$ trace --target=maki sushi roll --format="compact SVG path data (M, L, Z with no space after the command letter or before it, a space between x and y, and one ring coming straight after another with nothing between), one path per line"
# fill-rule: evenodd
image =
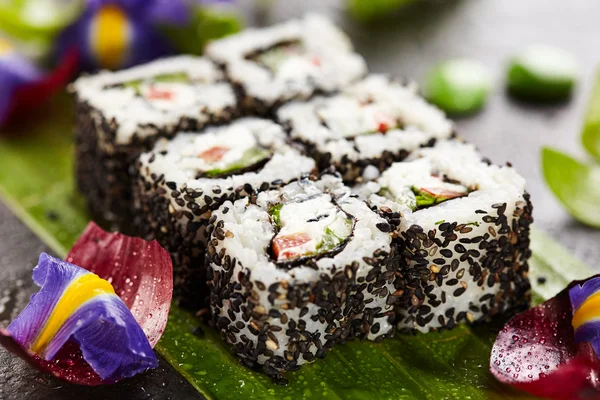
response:
M345 181L351 183L373 179L394 162L403 160L413 151L421 147L433 145L436 140L450 138L453 134L453 125L439 109L429 104L418 95L416 85L401 83L383 75L370 75L365 79L343 90L340 94L330 97L317 97L308 102L292 102L282 107L277 113L278 121L288 127L292 138L306 146L308 152L316 158L320 169L324 169L332 165L341 172Z
M237 112L236 97L232 88L224 79L222 72L208 59L189 56L179 56L158 60L144 65L116 72L105 71L78 79L73 86L76 97L75 155L77 185L86 198L93 216L98 219L117 223L128 218L131 201L131 181L129 169L135 159L141 152L149 150L158 137L172 137L177 131L199 129L210 123L220 123L230 120Z
M326 18L316 15L307 15L303 19L293 20L266 28L252 28L209 44L206 49L205 55L224 66L227 76L242 94L244 109L255 114L265 114L278 105L291 99L305 99L317 92L331 92L339 89L360 78L366 74L367 68L364 59L353 51L352 45L347 37Z
M211 238L208 246L209 282L213 322L225 340L231 344L243 363L251 367L262 365L264 372L278 380L283 380L282 372L299 368L303 364L324 356L335 344L353 337L366 337L373 340L381 339L394 333L390 320L394 300L393 283L397 262L393 255L389 224L346 188L339 177L327 174L315 181L306 178L275 190L263 192L257 196L223 204L212 216L209 227Z
M207 241L206 227L213 211L226 201L233 201L242 196L251 196L258 192L281 186L314 171L315 162L289 145L285 133L280 126L270 121L254 118L238 119L229 125L208 128L200 133L180 133L170 140L160 139L151 151L142 154L135 165L134 206L134 224L137 232L144 237L155 239L172 254L174 261L174 283L180 297L191 305L201 304L207 299L198 297L205 279L204 257Z
M482 159L473 146L456 141L439 142L435 147L421 150L408 161L394 164L376 181L366 185L372 193L369 197L370 204L387 218L393 226L401 259L400 273L395 283L395 290L401 295L396 305L396 315L399 329L424 331L448 329L463 321L472 323L518 307L527 305L530 299L530 284L528 280L529 235L532 218L532 205L524 187L525 181L512 167L492 165Z

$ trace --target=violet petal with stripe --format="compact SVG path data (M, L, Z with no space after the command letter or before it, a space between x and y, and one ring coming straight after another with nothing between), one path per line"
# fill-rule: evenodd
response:
M29 304L6 330L0 329L0 344L38 369L72 383L92 386L113 383L158 365L152 349L165 329L172 295L172 265L168 253L157 243L104 231L91 222L68 256L69 261L75 261L88 269L80 268L70 263L42 254L33 274L34 282L42 288L33 295ZM75 284L87 281L93 284L85 287L87 292ZM73 299L71 308L65 307L65 299ZM94 273L111 282L114 288L97 277ZM33 348L40 349L40 354L33 354ZM74 293L84 296L68 297ZM52 314L59 307L62 312Z

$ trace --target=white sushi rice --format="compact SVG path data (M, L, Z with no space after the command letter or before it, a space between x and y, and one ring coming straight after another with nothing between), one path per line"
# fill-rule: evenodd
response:
M149 169L142 168L144 175L157 174L164 174L165 182L175 182L177 186L203 191L208 194L215 185L221 188L236 188L248 183L254 185L279 179L288 182L314 170L315 165L313 160L304 156L296 149L288 145L286 136L280 126L267 120L255 118L243 118L235 121L229 125L209 128L200 134L196 133L181 133L171 140L161 139L152 151L141 155L140 160L143 166ZM236 174L223 178L196 178L206 163L197 155L206 149L208 144L218 144L232 146L237 154L239 149L245 150L250 144L275 149L273 156L259 171ZM153 155L155 156L153 162L148 162ZM164 155L160 153L167 151Z
M358 191L368 195L369 203L381 209L387 209L401 214L400 224L397 228L401 244L413 255L425 249L425 257L409 259L407 269L416 268L417 264L426 264L425 276L430 275L421 288L426 293L423 300L416 297L406 300L414 309L398 309L399 329L412 328L422 331L446 327L450 314L456 323L458 314L462 313L461 319L471 322L488 317L495 303L481 307L497 296L498 312L511 305L511 300L518 302L523 298L507 299L511 290L520 290L511 281L504 286L496 279L489 285L489 275L495 272L486 269L485 257L496 257L502 242L517 245L520 238L520 226L517 222L526 208L525 181L512 167L501 167L484 163L474 146L456 141L439 142L435 147L418 151L406 162L396 163L381 175L379 179L364 186ZM416 200L411 188L431 184L433 174L458 181L460 185L451 183L449 188L469 187L472 191L463 197L451 199L430 207L415 210ZM526 277L526 257L519 254L513 261L519 273L507 272L506 276L515 278L518 286ZM509 230L503 230L495 221L500 218L498 210L503 208ZM377 194L383 187L391 193L395 200ZM397 282L397 289L403 289L414 282ZM426 235L427 239L420 241L415 232ZM450 225L455 227L450 232L443 232ZM432 243L433 238L439 239L442 243ZM457 288L461 294L455 295ZM413 246L414 239L419 243Z
M415 84L404 85L384 75L370 75L365 79L345 89L339 94L332 97L318 97L308 102L292 102L282 107L277 113L277 118L291 128L291 137L314 147L319 154L331 154L330 162L335 163L355 163L361 160L379 159L385 153L400 154L401 151L411 152L435 140L446 139L453 134L453 124L442 112L419 96Z
M390 253L391 236L377 228L377 224L385 224L385 220L369 209L365 203L349 195L349 189L342 185L340 178L325 174L318 182L302 181L293 183L281 189L260 193L253 205L247 198L239 200L234 203L228 202L215 212L215 231L212 235L211 246L220 234L222 239L213 248L209 248L209 255L219 255L232 261L232 265L212 262L210 267L215 273L214 279L230 279L226 281L214 284L212 289L222 289L227 285L234 288L226 299L216 290L212 292L212 302L215 321L226 319L230 323L217 323L224 333L224 337L234 345L251 340L253 349L260 345L261 337L253 332L249 325L256 322L260 327L269 326L270 332L265 344L272 354L258 354L257 363L262 364L274 356L279 356L288 361L294 360L299 365L312 360L319 349L309 338L319 337L323 344L336 329L347 330L352 319L360 319L366 309L380 307L379 312L389 314L373 320L372 325L378 324L379 331L367 333L372 340L393 330L387 319L393 306L387 304L388 297L393 293L393 272L386 284L385 296L377 295L365 284L361 291L364 301L360 307L346 314L341 313L329 320L331 310L324 310L324 305L313 299L319 296L319 283L333 281L335 276L352 283L364 281L373 267L364 260L379 252ZM277 232L268 209L274 204L286 203L322 199L323 193L332 193L342 211L355 218L353 234L341 251L333 255L325 254L312 263L306 262L288 268L278 265L268 253ZM312 355L292 357L298 344L296 339L291 340L286 331L305 324L303 331L309 333L303 338L309 342L303 351ZM252 320L241 328L233 328L237 321L247 321L243 315L249 308L266 316L258 321ZM343 310L347 299L357 293L345 293L342 286L339 292L333 293ZM348 276L345 268L353 265L357 267L354 275ZM240 305L232 305L232 300L241 296L246 300ZM249 277L250 285L240 281L241 276ZM327 207L313 210L315 215ZM246 356L243 351L237 351L242 358Z
M225 81L222 72L207 58L184 55L160 59L140 66L114 72L104 71L97 74L79 78L72 86L80 101L85 102L100 112L105 119L116 124L116 136L114 140L115 144L129 144L134 136L143 138L154 133L155 129L145 129L151 125L163 130L172 125L177 125L183 117L196 120L200 126L217 117L225 111L236 107L236 96L231 86ZM153 82L153 77L170 74L185 74L191 82ZM139 93L134 87L121 85L140 80Z
M309 14L302 18L265 28L251 28L239 33L213 42L207 46L205 54L210 58L224 65L229 78L235 83L240 85L245 92L246 96L269 105L295 98L306 98L318 91L330 92L345 86L366 74L367 68L364 59L353 51L351 41L325 17L313 14ZM300 54L292 54L280 63L276 71L271 70L252 59L252 55L258 52L271 49L278 45L292 42L299 43L303 50Z

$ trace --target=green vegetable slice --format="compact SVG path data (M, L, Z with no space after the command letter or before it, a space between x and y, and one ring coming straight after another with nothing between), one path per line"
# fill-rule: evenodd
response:
M584 122L582 134L582 143L586 150L597 159L600 160L600 69L596 75L595 83L588 103L588 107Z
M279 203L281 204L275 204L270 206L269 209L269 214L271 215L274 225L279 228L281 223L280 218L280 213L282 206L283 208L283 203Z
M428 100L450 114L460 115L473 113L481 109L485 104L492 88L492 79L491 74L485 66L477 61L466 59L455 59L442 62L433 68L427 77L424 89L425 95Z
M140 86L145 82L157 82L164 83L177 82L186 83L190 81L189 76L184 72L174 72L176 73L160 74L148 79L139 79L131 81L125 82L121 85L124 87L132 87L139 95Z
M230 164L224 168L220 169L215 169L206 171L202 174L209 177L214 177L229 174L247 168L249 168L269 158L272 154L270 150L258 147L254 147L244 152L244 153L240 159Z
M487 368L494 335L489 324L471 328L464 326L438 334L401 335L381 343L355 341L336 348L327 357L288 375L291 383L286 387L274 385L266 376L241 366L216 333L193 315L173 305L167 328L157 348L158 352L207 399L374 399L475 399L528 398L521 394L494 381ZM82 202L74 190L72 174L72 103L64 95L51 104L48 114L40 118L24 132L12 132L12 138L0 136L0 194L18 216L52 248L56 255L64 256L89 221ZM546 235L534 230L532 236L531 280L536 301L553 296L571 280L587 278L592 272ZM545 283L541 284L537 277L545 277ZM197 326L202 328L203 334L198 334Z
M563 100L569 97L576 82L578 74L578 67L576 62L570 54L560 49L547 46L533 46L520 53L511 60L508 70L507 83L510 93L525 100L540 101L556 101Z
M188 75L184 72L178 72L174 73L166 74L161 74L154 77L153 80L156 82L187 82L190 80Z
M542 170L547 184L568 212L579 221L585 224L600 229L600 167L584 164L573 158L557 150L549 148L542 148Z
M282 44L263 52L261 52L251 58L273 71L275 72L279 70L280 66L292 55L305 53L305 49L301 42L293 41L293 42Z
M422 191L415 187L411 188L416 197L416 208L419 209L425 208L433 205L438 204L446 200L442 198L438 198L428 193Z
M464 196L453 195L449 195L447 196L442 194L438 195L429 192L423 189L420 189L412 185L411 190L415 194L416 202L416 210L420 209L425 208L442 203L448 200L459 197L463 197ZM465 196L469 193L465 193L464 195Z
M343 222L345 227L349 230L349 235L345 237L341 237L336 235L329 227L326 228L325 233L321 242L317 245L316 249L318 254L326 253L334 249L339 246L347 240L352 231L352 227L353 223L349 218L345 218Z

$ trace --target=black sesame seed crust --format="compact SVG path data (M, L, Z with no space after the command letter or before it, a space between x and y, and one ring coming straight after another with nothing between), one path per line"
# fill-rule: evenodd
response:
M528 279L528 260L531 254L529 234L532 221L532 207L529 194L525 193L522 201L518 202L513 215L506 215L507 203L493 205L491 210L478 212L481 226L488 227L486 234L474 236L472 227L461 222L445 221L432 230L426 231L419 225L413 225L401 233L399 227L399 215L384 207L378 210L393 226L396 244L401 255L399 271L395 283L398 300L395 307L396 321L401 332L450 329L460 322L474 323L488 320L497 314L514 312L528 306L530 299L530 283ZM484 289L480 297L470 299L467 309L460 310L444 306L449 300L463 295L471 285ZM477 247L466 250L465 245L473 245ZM440 314L437 308L447 310Z
M350 160L347 155L343 155L340 161L333 161L332 153L319 151L315 143L310 142L298 139L294 139L304 150L304 152L314 158L320 171L325 171L332 167L340 173L345 183L350 184L361 183L363 180L362 176L365 169L370 166L376 167L379 172L382 172L389 168L393 163L402 161L410 155L410 151L403 149L392 152L385 150L378 158L367 158L356 160ZM290 135L292 128L289 121L282 121L277 121L283 126ZM433 138L421 145L422 148L427 147L433 147L437 140Z
M291 281L281 281L267 286L252 276L252 272L228 251L224 239L234 233L225 231L225 222L217 217L208 227L209 241L206 257L213 326L219 330L223 339L232 345L232 349L240 358L241 364L254 368L259 368L277 382L285 381L284 372L297 370L302 363L325 357L327 353L334 345L356 338L360 339L378 335L381 322L392 319L393 308L386 312L380 307L369 306L368 294L387 299L387 304L392 305L397 298L388 290L396 275L399 262L394 247L388 252L378 250L362 259L370 266L368 275L356 277L360 263L356 261L348 265L336 266L328 273L323 273L314 282L302 284ZM395 328L376 337L377 341L393 336ZM318 324L312 329L307 328L307 324ZM308 260L304 263L308 265L312 262Z
M84 101L76 99L75 148L76 182L79 190L87 199L88 207L93 218L111 227L118 227L122 232L131 233L131 195L132 177L131 168L134 161L142 152L150 150L159 137L173 137L178 132L184 130L198 130L209 124L221 124L229 121L239 114L238 110L227 107L218 114L207 115L208 121L200 123L197 119L183 118L176 124L163 127L151 125L140 126L139 130L148 131L152 133L142 138L136 135L132 136L131 143L119 144L115 142L118 126L114 119L108 120L101 112Z
M318 88L314 88L313 92L309 96L305 96L298 94L293 97L288 97L277 99L271 103L264 100L248 95L243 83L235 80L228 74L227 67L222 64L219 65L233 87L236 95L240 100L241 111L244 116L263 117L277 121L276 113L279 108L287 103L300 100L303 101L308 101L314 97L334 94L340 91L328 92L324 91ZM365 77L363 76L356 79L359 80Z

